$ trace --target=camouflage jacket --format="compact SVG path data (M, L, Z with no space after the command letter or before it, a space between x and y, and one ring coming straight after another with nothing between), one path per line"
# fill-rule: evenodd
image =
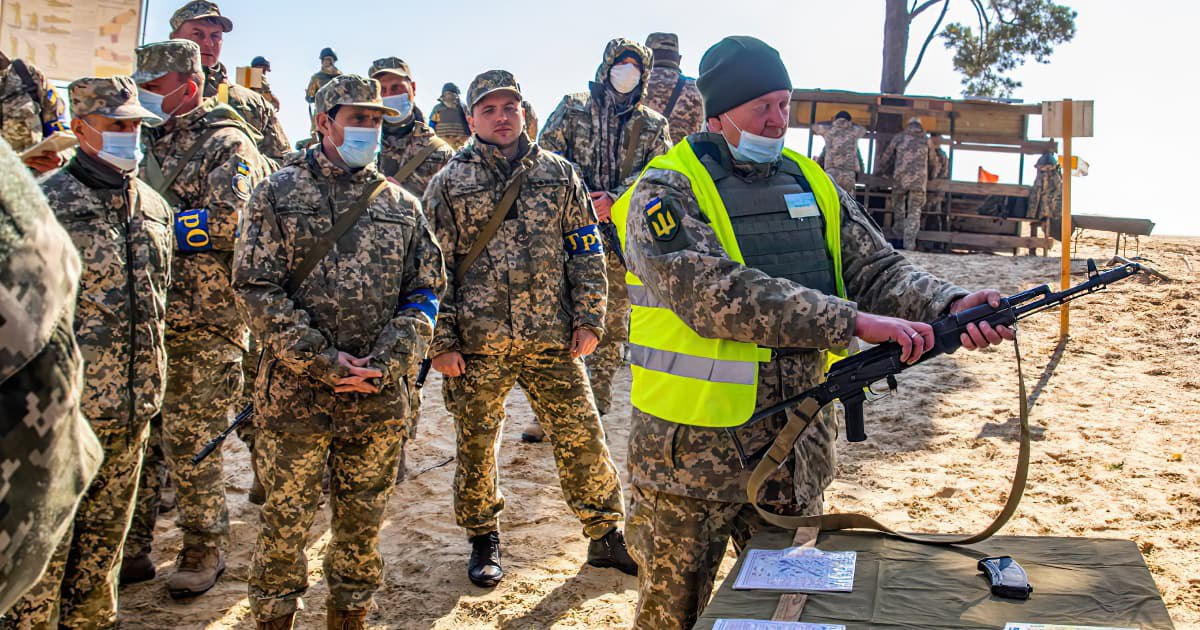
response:
M32 85L28 85L16 70L12 62L5 60L0 55L0 135L19 153L33 146L56 131L66 130L65 109L52 86L35 66L23 62L29 73Z
M234 283L239 302L265 353L255 388L256 406L267 426L279 431L354 434L380 422L400 427L409 414L409 387L431 339L439 301L446 285L441 253L416 197L390 183L291 295L286 292L289 280L313 246L331 229L336 220L382 179L374 165L350 174L331 163L320 149L312 149L296 158L256 190L247 215L235 262ZM357 357L371 357L370 366L384 371L379 395L334 394L333 387L348 372L336 361L339 350Z
M69 164L46 177L41 183L51 207L79 250L84 264L75 322L76 337L84 356L86 368L82 409L91 422L124 421L135 437L145 422L160 410L164 394L167 361L165 341L167 295L173 254L172 213L163 197L136 178L124 177L80 151Z
M273 107L277 112L280 108L280 102L276 96L274 95L267 77L263 76L259 87L250 89L264 97Z
M405 189L419 199L424 193L432 177L450 160L454 152L444 141L437 137L432 129L423 122L414 118L405 123L395 124L383 123L382 144L378 162L379 172L388 177L393 177L419 153L431 145L436 145L432 153L427 156L406 180L399 182Z
M226 103L236 111L261 137L257 142L261 154L275 161L282 161L291 151L290 143L283 129L274 106L262 95L250 89L231 82L227 77L223 64L219 64L213 68L206 68L205 98L211 98L219 95L219 87L223 84L229 86Z
M307 102L311 103L315 102L315 95L324 85L337 76L342 75L341 71L335 68L334 72L330 73L322 70L315 73L310 77L310 81L305 92Z
M68 235L57 222L32 177L5 141L0 140L0 267L0 383L0 468L3 472L3 490L0 495L0 610L6 610L37 581L73 521L76 506L100 466L103 451L79 409L83 369L72 327L81 263Z
M695 79L683 76L678 68L670 65L664 65L661 61L650 71L644 105L668 118L672 144L682 141L688 135L702 131L705 123L702 96L699 91ZM666 109L680 79L685 82L673 108L668 114Z
M467 125L465 110L460 103L458 107L449 107L439 100L432 109L430 113L430 125L440 137L465 137L471 135Z
M432 180L423 200L445 255L449 280L430 356L456 350L465 354L507 354L557 351L569 348L572 331L585 326L600 335L603 331L607 285L595 214L573 165L529 142L519 162L510 163L497 148L472 138ZM489 220L509 181L523 168L528 174L512 210L466 275L461 286L455 284L454 271Z
M1056 223L1061 220L1062 206L1062 189L1063 179L1062 170L1058 163L1046 164L1039 162L1035 179L1030 193L1029 210L1028 217L1039 219L1050 218ZM1049 234L1056 239L1060 238L1060 234Z
M918 268L893 251L880 232L851 197L841 194L841 234L844 282L851 301L840 299L736 263L728 257L692 192L690 180L678 172L652 169L640 180L632 196L627 224L626 256L631 270L641 279L652 298L664 303L702 337L736 340L785 351L759 367L758 409L815 386L822 375L822 349L848 346L859 310L916 320L930 320L967 292ZM751 467L743 468L729 432L666 422L635 409L630 435L629 458L633 483L699 499L744 503ZM834 477L836 421L828 410L804 435L796 447L795 457L766 483L763 502L818 510L822 491ZM790 417L788 411L736 432L746 453L753 453L769 444ZM656 239L642 210L659 202L678 219L679 231L667 241ZM764 181L774 166L733 163L734 173L750 181Z
M190 247L186 238L180 237L199 216L207 217L208 249L201 243L197 251L185 251L174 259L168 314L168 338L183 337L196 330L219 335L246 349L247 329L237 312L230 283L230 270L238 224L253 189L268 173L268 167L249 135L227 108L210 99L193 111L174 118L161 127L146 130L144 141L147 157L142 166L141 179L152 186L158 184L147 167L151 156L158 161L164 174L171 173L194 143L204 140L204 146L192 156L168 190L158 190L173 206L176 217L176 246L181 250Z
M642 103L650 73L649 66L650 55L647 49L635 42L619 39L609 43L589 93L568 94L549 117L541 133L539 143L542 148L557 153L578 166L589 191L607 191L619 196L634 182L644 166L653 158L666 152L671 147L667 119ZM607 86L607 78L616 58L626 52L633 52L643 59L642 80L638 91L633 92L628 100L618 101L619 94ZM628 134L637 120L642 120L642 128L636 142L629 176L621 177L620 168L625 155Z
M923 190L927 187L930 157L930 150L927 133L920 131L907 129L894 137L882 155L878 171L892 176L895 186L904 190Z
M831 122L814 124L812 128L812 134L824 138L825 146L822 153L823 158L819 160L825 169L837 169L858 172L863 172L863 161L858 146L858 141L867 135L866 129L847 120L841 119L836 119Z

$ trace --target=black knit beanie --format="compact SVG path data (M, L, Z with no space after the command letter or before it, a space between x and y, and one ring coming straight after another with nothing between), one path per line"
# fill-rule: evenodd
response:
M707 50L700 63L700 73L696 83L703 98L706 119L716 117L735 107L773 91L792 88L789 76L777 50L756 38L747 36L728 36Z

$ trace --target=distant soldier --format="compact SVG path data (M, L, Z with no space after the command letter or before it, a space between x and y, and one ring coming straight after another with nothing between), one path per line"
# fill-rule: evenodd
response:
M20 59L11 59L0 51L0 134L17 153L23 152L57 131L66 131L64 108L53 87L36 67ZM53 152L45 152L25 159L26 166L42 174L63 164L63 156Z
M276 109L261 95L249 89L231 82L225 67L219 60L223 44L223 35L234 30L232 21L221 15L218 4L204 0L193 0L180 8L171 17L171 38L194 41L200 48L202 64L205 69L204 97L215 97L221 103L233 108L261 138L256 138L259 149L263 155L276 161L282 161L290 151L290 144L276 113Z
M0 493L0 613L2 615L40 578L56 550L64 553L77 505L100 466L103 451L80 410L84 361L76 344L73 325L82 263L66 232L54 216L30 174L6 141L0 139L0 244L0 293L8 297L0 301L0 345L6 354L0 368L0 467L4 472L4 491Z
M673 33L651 33L644 44L653 52L653 65L648 82L645 105L658 112L668 119L672 143L677 143L690 134L701 131L703 123L703 100L694 78L684 76L680 69L681 56L679 52L678 36Z
M167 355L164 341L168 287L174 246L169 205L158 193L135 177L140 159L139 134L142 121L162 122L138 103L136 86L129 77L79 79L69 86L73 132L81 144L70 162L41 182L48 201L83 256L84 266L74 327L86 366L82 408L103 448L105 460L76 512L72 537L65 539L42 579L16 606L11 617L17 627L115 628L117 624L117 574L122 545L131 519L150 417L159 412L164 397Z
M467 114L460 97L460 89L453 83L446 83L442 88L441 95L438 102L431 111L429 121L430 126L434 129L438 136L450 144L452 148L457 149L463 146L471 135L467 122Z
M262 75L259 86L250 88L264 97L269 101L277 112L280 108L280 102L276 96L272 92L269 81L266 76L271 70L271 64L264 56L256 56L251 62L250 68L257 68L262 71Z
M336 52L330 47L326 47L321 50L319 57L321 64L320 70L313 74L307 87L305 93L306 102L313 104L315 103L317 91L334 78L343 74L335 65L338 60Z
M499 535L500 513L504 506L497 467L498 441L505 416L504 401L515 384L520 384L554 445L563 493L589 540L588 563L636 574L619 527L624 517L620 484L588 386L582 358L593 351L604 332L605 280L603 249L595 218L576 170L570 163L529 141L524 132L522 97L515 78L504 70L491 70L476 77L467 92L475 135L433 179L425 195L426 209L444 251L449 277L431 353L434 368L446 376L443 386L446 406L455 419L458 449L454 488L454 507L457 523L466 530L472 546L467 572L471 582L482 587L494 587L503 577Z
M930 157L929 139L919 119L911 118L904 131L896 136L885 150L881 158L880 172L889 174L893 181L893 191L891 199L891 207L893 211L893 238L902 238L904 250L916 251L917 245L917 236L921 226L922 213L925 206Z
M415 102L417 85L406 62L396 57L386 57L373 62L367 75L380 82L384 105L400 113L395 116L385 116L382 131L382 145L378 165L380 172L393 180L419 199L423 195L430 180L449 160L454 152L448 143L436 136L435 131L419 118Z
M950 180L950 168L949 157L945 150L941 148L942 138L938 135L931 135L929 143L929 180ZM947 197L947 192L935 192L927 194L929 207L936 211L940 210Z
M857 143L868 134L866 129L853 123L849 112L842 111L837 113L832 121L813 125L811 134L824 138L825 146L817 161L836 183L851 196L855 194L857 174L863 171L863 159Z
M526 125L525 132L528 139L532 141L536 141L539 129L539 123L536 112L529 101L523 101L522 104L526 119Z
M138 47L135 78L143 105L167 122L144 133L146 153L141 176L172 205L178 255L174 263L167 315L168 385L163 410L163 447L177 491L178 526L183 530L183 546L173 574L167 579L168 592L175 598L198 596L211 588L225 568L223 552L229 533L221 451L194 465L192 455L228 425L232 405L240 399L243 384L242 359L248 348L248 331L235 305L230 276L234 244L239 222L252 190L268 173L268 162L261 156L244 121L229 107L202 96L203 75L199 46L188 40L172 40ZM148 562L149 549L132 550Z
M316 119L321 141L254 191L235 261L234 285L241 306L265 350L264 364L254 391L261 428L271 446L267 477L270 481L249 582L250 603L259 629L288 630L308 584L306 556L307 536L321 502L321 479L328 462L333 536L324 553L324 575L329 585L326 628L365 630L365 618L383 578L378 538L404 443L411 402L409 388L430 341L445 280L442 256L417 199L386 179L375 168L382 117L401 113L383 105L378 81L347 74L330 81L316 94Z
M1049 236L1057 240L1061 238L1063 173L1057 157L1053 152L1047 152L1041 156L1036 164L1037 172L1030 195L1028 217L1039 219L1049 219Z
M666 152L671 146L667 119L645 105L645 97L650 71L651 52L637 42L619 38L610 41L588 92L566 95L549 118L538 142L542 148L556 152L578 166L600 222L611 224L610 211L612 204L634 181L651 159ZM619 261L617 243L606 243L608 287L605 335L595 354L588 359L593 394L601 416L613 408L612 380L624 361L624 346L627 339L629 306L625 280L625 269Z

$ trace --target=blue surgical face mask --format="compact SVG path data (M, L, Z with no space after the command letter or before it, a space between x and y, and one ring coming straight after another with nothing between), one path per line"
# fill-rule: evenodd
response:
M343 141L337 148L339 154L344 162L353 169L363 168L376 160L380 150L380 141L381 129L373 127L348 127L343 127L344 136Z
M150 126L159 126L165 123L175 112L168 113L163 110L163 104L165 99L188 86L190 83L185 83L166 95L159 95L144 89L138 89L138 98L141 105L159 118L161 122L153 124L147 123Z
M401 114L398 116L384 116L385 121L392 123L398 123L408 118L412 114L413 106L408 93L383 98L383 105L396 110Z
M770 163L779 159L783 151L785 136L775 139L747 132L738 127L727 115L725 120L741 133L737 147L727 141L731 153L736 160L744 162L759 163Z
M136 170L142 159L143 153L140 146L137 132L106 132L101 132L102 138L102 145L97 157L123 173L130 173ZM97 131L91 124L84 120L84 124Z

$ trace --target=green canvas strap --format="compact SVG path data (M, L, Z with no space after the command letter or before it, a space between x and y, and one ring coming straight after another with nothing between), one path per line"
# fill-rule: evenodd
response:
M619 172L619 179L622 184L632 173L634 165L635 155L638 143L645 121L644 117L639 115L631 124L629 132L624 149Z
M356 222L366 210L387 187L388 183L386 179L379 179L373 187L369 186L352 207L340 216L330 230L323 235L308 251L295 271L289 278L285 289L289 297L294 296L302 284L311 274L317 265Z
M424 147L400 167L393 176L396 181L402 183L406 181L440 146L445 145L445 142L438 138L434 138L430 144Z
M465 257L457 264L455 271L455 279L457 286L461 284L467 272L482 253L501 225L505 217L515 202L528 173L531 164L523 162L517 173L511 178L501 198L494 207L491 217L472 245Z

